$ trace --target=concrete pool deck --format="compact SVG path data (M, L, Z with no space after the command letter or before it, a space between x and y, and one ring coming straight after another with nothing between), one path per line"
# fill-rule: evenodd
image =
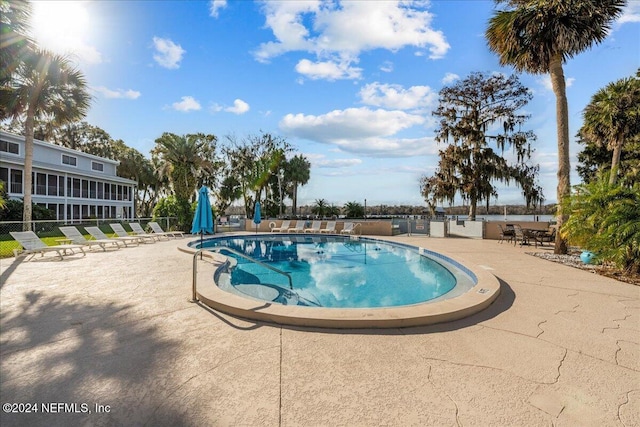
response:
M185 242L179 239L55 260L51 255L27 261L0 259L0 400L3 405L0 421L1 426L131 425L304 426L375 426L382 425L627 426L640 425L640 288L525 254L550 248L523 248L494 241L399 236L387 239L412 244L449 255L470 267L488 270L500 280L501 294L489 308L466 319L430 326L382 330L339 330L286 327L234 318L190 302L192 257L176 249ZM39 413L23 414L4 413L28 408L13 404L36 404Z

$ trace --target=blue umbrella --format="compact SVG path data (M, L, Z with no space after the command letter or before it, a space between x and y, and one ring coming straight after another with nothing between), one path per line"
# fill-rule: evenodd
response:
M253 221L255 225L256 223L256 234L257 232L258 226L261 222L261 209L260 202L256 202L255 208L254 210L254 214Z
M202 246L203 234L206 233L213 234L213 219L209 196L208 188L204 185L199 191L198 202L192 225L191 234L201 234L201 248Z

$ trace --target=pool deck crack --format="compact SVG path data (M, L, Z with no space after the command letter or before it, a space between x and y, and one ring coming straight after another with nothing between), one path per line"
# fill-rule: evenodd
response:
M439 387L433 382L432 377L432 366L429 366L429 370L428 372L427 379L432 386L436 389L441 390L448 399L453 403L455 410L455 415L456 425L459 427L463 426L462 425L459 418L459 408L455 400L446 391Z
M639 391L640 391L640 389L634 389L630 390L624 394L624 398L625 400L618 405L617 412L617 416L618 420L623 426L627 426L627 425L623 420L621 416L621 411L622 407L628 404L630 404L630 400L629 395L634 392Z

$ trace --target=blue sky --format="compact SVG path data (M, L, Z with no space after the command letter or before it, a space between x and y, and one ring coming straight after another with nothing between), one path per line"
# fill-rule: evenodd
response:
M419 192L419 176L433 173L438 163L438 150L445 147L434 142L435 120L430 113L437 107L438 91L475 71L513 74L513 69L500 67L496 56L487 49L483 31L494 10L493 0L387 1L226 1L34 1L33 32L41 44L53 50L73 54L95 97L86 120L147 155L163 132L181 134L201 132L215 134L222 142L228 134L239 138L268 132L282 136L311 161L311 181L299 191L300 205L322 198L336 205L367 199L367 204L425 204ZM583 109L596 91L612 81L634 74L640 64L640 1L632 1L605 41L565 63L571 140L581 125ZM527 126L538 135L532 161L541 166L540 180L547 202L556 202L557 147L555 125L555 99L547 76L520 75L520 80L535 96L525 109L532 116ZM499 197L491 204L524 204L519 188L499 186ZM571 144L572 169L576 167L579 145ZM578 176L572 173L572 183L578 183Z

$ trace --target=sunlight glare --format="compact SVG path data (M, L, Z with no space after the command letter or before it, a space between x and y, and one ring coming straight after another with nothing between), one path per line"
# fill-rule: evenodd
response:
M100 53L86 42L91 30L90 24L91 20L84 1L33 1L32 28L34 37L39 45L44 48L60 54L71 54L86 62L95 63L101 62Z

